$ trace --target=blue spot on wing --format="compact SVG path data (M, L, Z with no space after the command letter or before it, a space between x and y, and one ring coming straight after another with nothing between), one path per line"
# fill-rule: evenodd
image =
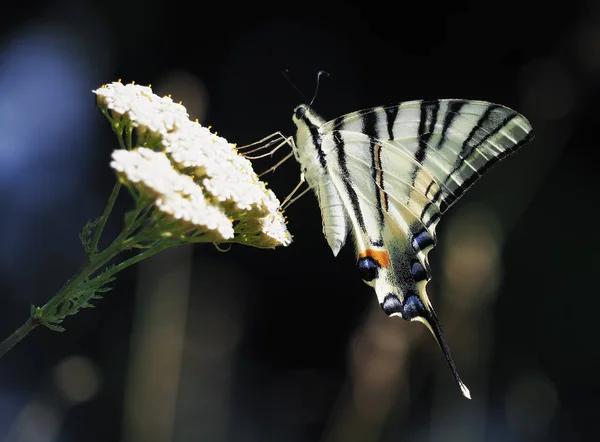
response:
M435 245L435 241L428 232L429 231L424 230L414 237L412 244L414 250L418 252L423 251L428 248Z
M395 313L402 313L402 305L398 297L391 293L386 296L381 304L383 311L389 316Z
M403 319L410 320L416 317L424 317L425 308L422 301L415 295L411 295L405 300L402 312Z
M423 266L419 261L414 261L411 265L411 273L416 282L418 282L429 279L428 278L428 274L424 267Z
M378 262L372 257L369 256L359 259L358 263L358 267L361 278L365 281L369 282L377 278L379 271L380 266Z

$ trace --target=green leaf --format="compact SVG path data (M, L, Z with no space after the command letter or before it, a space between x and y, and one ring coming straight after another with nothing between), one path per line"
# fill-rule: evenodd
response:
M70 300L67 300L61 304L57 307L57 316L61 318L64 318L67 314L68 316L69 312L72 308L72 303L74 303Z
M64 332L65 330L65 328L52 323L47 322L43 322L42 325L49 329L53 331L60 332Z
M96 290L97 293L104 293L113 290L113 288L111 287L101 287ZM95 295L92 299L102 299L103 297L99 295ZM111 281L106 281L109 282Z
M102 299L102 296L97 293L109 292L112 288L106 285L114 281L116 277L103 273L91 279L87 279L83 281L76 287L72 289L68 297L54 308L51 312L46 312L45 317L40 317L40 321L45 325L48 323L53 324L61 321L67 316L76 314L81 308L92 308L95 306L90 302L95 299Z
M92 242L96 228L97 228L100 222L102 217L98 217L98 218L92 221L88 221L84 226L79 236L85 251L88 256L96 252L95 250L92 250Z

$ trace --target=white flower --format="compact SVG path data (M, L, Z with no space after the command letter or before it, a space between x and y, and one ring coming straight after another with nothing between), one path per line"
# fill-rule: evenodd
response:
M269 248L291 244L291 236L287 230L278 199L256 175L249 160L240 155L234 145L197 123L189 120L185 106L173 103L169 97L161 98L153 94L151 88L132 84L112 83L95 91L99 107L110 111L112 119L124 123L117 135L122 137L128 124L137 129L138 148L127 146L129 150L118 150L114 152L111 164L120 177L121 181L133 188L141 195L151 200L160 216L170 223L166 228L173 232L186 234L198 239L197 233L201 233L214 242L227 241ZM152 134L152 138L140 136L148 133Z
M219 207L210 205L206 200L201 188L188 176L182 174L175 170L166 156L162 153L145 148L140 148L134 151L122 150L113 151L111 166L122 178L131 183L142 193L154 199L154 204L159 211L166 215L168 219L181 221L178 227L183 230L188 229L194 229L200 232L207 231L216 231L222 240L232 239L234 235L232 223L225 213L221 211Z
M206 190L221 202L232 202L237 210L252 211L256 211L258 216L264 216L270 212L267 206L267 201L270 197L265 185L253 171L250 161L240 156L235 156L226 168L223 169L223 173L204 178L202 183Z
M151 87L129 84L123 84L119 82L114 82L93 91L97 96L97 103L100 108L110 110L114 119L118 119L125 115L131 120L133 127L137 128L142 134L146 132L156 133L163 136L171 131L176 130L179 125L189 121L189 116L185 107L180 104L174 103L170 97L160 97L152 93Z
M266 216L269 211L265 202L269 198L265 184L261 182L252 168L250 161L239 154L234 146L225 139L212 134L209 130L194 122L181 126L179 130L165 135L164 140L165 149L170 155L174 163L183 170L189 170L194 176L200 180L205 190L222 203L233 203L232 210L249 211L254 211L257 216Z
M136 151L118 150L113 151L112 156L113 160L109 165L128 181L134 184L141 184L158 195L166 193L173 190L174 184L179 178L180 174L173 169L169 160L163 155L146 148L140 148Z
M198 168L197 176L206 174L213 176L220 173L224 167L228 167L228 162L239 154L233 145L227 142L227 140L212 133L209 129L202 126L197 122L188 121L180 126L180 130L167 134L163 137L162 142L166 152L169 153L173 161L181 168Z
M272 191L268 190L268 197L266 201L269 211L268 215L260 219L261 225L261 229L264 235L263 241L268 244L268 247L274 247L280 244L284 246L291 244L292 238L286 226L286 222L283 214L279 211L280 203Z

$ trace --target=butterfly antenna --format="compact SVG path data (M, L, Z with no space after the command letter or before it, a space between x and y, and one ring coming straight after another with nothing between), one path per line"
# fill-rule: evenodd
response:
M310 109L317 96L318 91L319 87L320 81L321 76L324 75L328 76L331 75L327 72L323 70L322 70L317 73L317 78L315 90L313 97L308 106Z
M289 70L286 68L282 68L282 73L283 75L293 88L300 94L303 99L304 102L306 102L306 97L295 84L291 79L288 74L289 74Z

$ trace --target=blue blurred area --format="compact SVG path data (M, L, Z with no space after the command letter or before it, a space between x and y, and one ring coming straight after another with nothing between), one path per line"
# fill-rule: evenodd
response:
M289 441L572 441L593 439L600 412L599 349L595 342L598 301L594 279L600 239L594 225L595 195L600 191L596 174L600 114L596 105L600 83L600 9L592 2L577 1L540 12L535 6L456 1L444 5L402 4L400 16L382 3L303 3L292 12L256 3L195 5L182 2L42 2L13 5L13 13L0 17L0 199L0 336L7 336L27 318L31 303L43 304L81 264L84 255L77 236L84 223L100 215L115 179L107 164L116 142L90 91L116 79L152 85L159 94L171 93L233 143L248 144L276 131L292 133L291 110L303 100L281 74L283 68L305 96L312 96L317 71L328 70L314 106L326 119L369 106L423 98L474 98L507 104L529 117L537 131L534 142L486 176L446 215L437 232L441 242L430 255L434 279L428 287L474 401L462 399L431 337L417 325L386 319L375 304L373 293L360 281L350 244L335 260L322 236L318 202L309 194L286 211L295 241L288 249L268 251L237 247L223 254L210 245L196 246L189 261L160 262L156 270L132 269L121 275L104 299L65 322L66 333L37 330L0 361L0 439L8 441ZM180 269L190 265L189 288L182 299L173 285L166 288L162 298L143 293L144 280ZM266 179L281 199L295 186L300 171L291 160ZM105 235L117 233L128 199L124 194ZM273 164L260 161L257 171Z
M27 285L31 278L31 266L43 266L61 250L61 260L54 260L60 272L62 260L69 267L80 255L70 240L72 229L102 203L90 200L89 186L95 173L92 167L98 153L94 141L97 136L97 113L93 106L91 90L102 77L101 71L110 72L110 66L98 63L108 60L105 46L95 39L102 37L104 24L98 21L88 10L58 8L24 21L21 26L3 37L2 51L0 55L0 144L2 159L0 166L0 185L4 210L14 215L3 217L0 225L0 265L3 277L18 286ZM55 225L65 226L65 230L52 231ZM85 24L76 20L85 20Z

